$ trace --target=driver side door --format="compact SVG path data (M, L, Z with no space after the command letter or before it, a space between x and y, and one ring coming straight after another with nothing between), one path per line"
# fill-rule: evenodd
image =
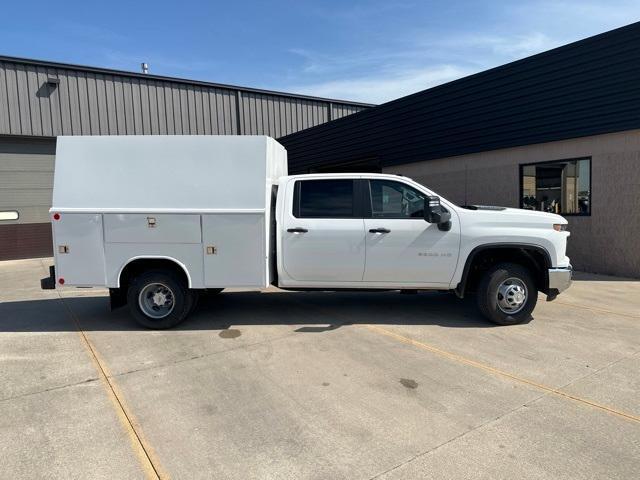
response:
M365 193L366 201L365 236L366 254L364 282L371 283L396 283L420 286L443 286L449 284L456 268L459 253L460 227L457 216L452 212L450 231L441 231L436 224L427 223L424 219L424 202L426 194L403 182L384 179L369 179Z

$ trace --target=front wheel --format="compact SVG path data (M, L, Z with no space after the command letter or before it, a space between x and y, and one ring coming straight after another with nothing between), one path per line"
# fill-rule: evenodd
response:
M479 309L484 316L493 322L500 325L515 325L528 320L537 302L537 289L529 270L520 265L511 263L504 263L493 266L485 273L480 282L477 294L477 301Z
M157 270L144 273L134 278L129 285L127 293L127 300L133 317L139 324L147 328L162 329L173 327L182 321L192 309L196 300L194 295L180 279L170 271Z

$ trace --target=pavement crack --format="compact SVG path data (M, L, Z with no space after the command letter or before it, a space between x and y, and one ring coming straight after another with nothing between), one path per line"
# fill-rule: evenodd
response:
M18 395L0 398L0 403L3 402L17 399L39 394L55 391L67 388L90 383L100 380L98 377L92 378L94 377L84 380L63 385L60 385L36 391L23 393Z
M548 396L549 394L545 392L530 400L522 404L480 424L475 427L470 429L455 436L446 441L439 444L423 452L419 453L408 459L390 468L371 477L369 480L375 480L387 474L412 462L417 459L432 453L441 448L464 437L469 434L496 422L507 416L516 412L536 402L542 398Z
M620 362L631 358L639 354L640 354L640 350L628 355L626 355L610 362L581 376L576 378L557 388L560 392L578 382L588 378L594 375L615 365Z

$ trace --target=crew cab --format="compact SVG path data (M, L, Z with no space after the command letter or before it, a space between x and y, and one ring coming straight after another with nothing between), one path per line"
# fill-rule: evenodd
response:
M270 284L286 290L317 290L366 289L411 291L448 290L460 297L474 295L482 315L500 325L517 324L531 317L540 291L550 300L570 286L572 271L566 252L568 234L566 219L554 214L501 207L459 206L409 178L397 175L364 173L287 175L286 150L272 138L261 136L118 136L112 137L58 137L52 216L56 265L42 282L43 289L63 285L109 287L112 308L128 303L133 317L147 328L169 328L186 319L203 291L219 292L226 288L267 288Z

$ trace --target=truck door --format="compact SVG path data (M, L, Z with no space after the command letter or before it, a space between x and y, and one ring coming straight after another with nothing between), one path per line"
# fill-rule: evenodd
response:
M366 243L366 264L364 278L365 282L405 283L416 284L449 284L455 270L459 253L460 231L458 218L452 213L452 225L450 231L441 231L436 224L426 223L423 213L425 194L402 182L391 180L372 180L368 181L371 207L365 219Z
M364 221L360 207L362 203L356 201L360 194L360 182L352 179L336 178L330 179L306 179L296 180L291 191L286 192L293 196L284 215L282 233L282 250L284 271L293 279L310 285L322 283L362 281L365 261L365 244Z

